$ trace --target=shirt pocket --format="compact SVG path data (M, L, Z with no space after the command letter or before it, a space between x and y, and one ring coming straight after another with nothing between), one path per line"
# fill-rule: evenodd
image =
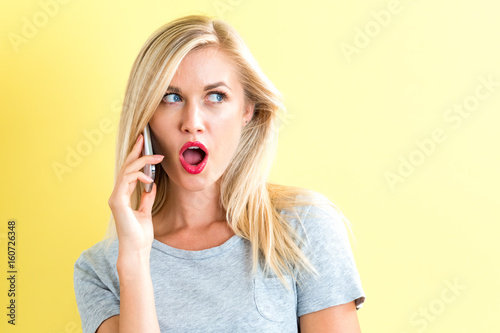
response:
M282 283L278 277L266 278L254 278L254 296L255 304L260 315L268 320L275 322L282 322L296 317L296 298L293 277L286 275L285 279L290 289L289 291Z

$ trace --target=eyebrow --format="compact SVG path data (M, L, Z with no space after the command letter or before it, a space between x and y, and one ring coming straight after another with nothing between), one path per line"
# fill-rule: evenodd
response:
M204 91L206 91L220 86L224 86L231 90L231 89L227 84L222 81L221 81L211 84L205 86ZM180 88L173 86L169 86L167 90L168 91L175 93L181 93L181 92Z

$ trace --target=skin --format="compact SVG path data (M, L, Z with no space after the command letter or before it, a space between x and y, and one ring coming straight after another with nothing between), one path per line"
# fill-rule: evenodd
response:
M169 177L169 183L166 203L153 218L154 232L155 238L171 246L188 250L198 250L222 244L234 234L225 221L225 213L218 204L220 189L220 178L234 157L241 135L242 129L252 117L254 108L253 104L244 104L244 91L230 58L221 51L211 47L197 50L190 53L183 59L172 80L169 87L179 88L180 92L169 89L149 122L152 135L154 152L165 156L161 164ZM208 161L203 171L198 174L190 174L182 166L179 159L179 151L187 141L201 141L208 150ZM205 86L222 81L226 86L222 85L205 91ZM225 99L220 93L226 94Z
M244 92L231 61L224 53L213 48L205 48L191 52L184 58L174 76L170 86L181 90L166 96L149 121L155 155L141 156L142 134L138 139L118 175L114 190L108 201L115 219L119 243L117 266L120 283L120 315L113 316L104 321L98 329L97 333L160 332L157 318L149 265L151 246L154 238L176 248L188 250L200 250L220 245L234 234L225 221L225 212L219 207L220 178L234 156L243 128L253 115L254 105L244 103ZM300 316L301 333L360 332L354 301ZM138 211L131 210L130 198L139 180L146 183L152 182L141 170L147 164L160 164L170 177L166 203L154 217L150 215L156 192L156 184L150 194L143 191ZM201 141L208 149L208 162L204 170L197 175L189 174L182 166L179 159L179 150L187 141ZM204 91L205 86L222 81L228 86L222 86ZM220 92L226 94L226 99L221 100Z
M300 317L300 324L301 332L306 333L360 333L361 331L358 319L354 301L348 303L334 306L315 312L306 314Z

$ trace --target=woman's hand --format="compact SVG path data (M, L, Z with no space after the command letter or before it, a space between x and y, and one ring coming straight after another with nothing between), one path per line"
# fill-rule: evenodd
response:
M131 196L139 180L144 183L151 183L153 180L140 171L146 164L157 164L165 157L161 155L151 155L141 156L143 137L140 134L131 152L127 157L121 170L117 176L114 189L107 203L111 209L115 221L119 243L119 253L132 253L145 254L149 255L154 237L154 233L151 212L156 193L156 184L154 184L151 192L142 191L142 193L139 207L137 211L132 210L131 205Z

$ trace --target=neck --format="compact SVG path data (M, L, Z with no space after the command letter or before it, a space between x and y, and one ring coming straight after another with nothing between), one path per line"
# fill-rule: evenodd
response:
M186 190L169 181L167 187L167 191L165 203L153 218L155 237L161 237L171 233L184 232L200 232L208 229L216 222L219 224L226 221L225 212L220 205L219 201L220 197L220 182L218 181L208 188L195 192Z

